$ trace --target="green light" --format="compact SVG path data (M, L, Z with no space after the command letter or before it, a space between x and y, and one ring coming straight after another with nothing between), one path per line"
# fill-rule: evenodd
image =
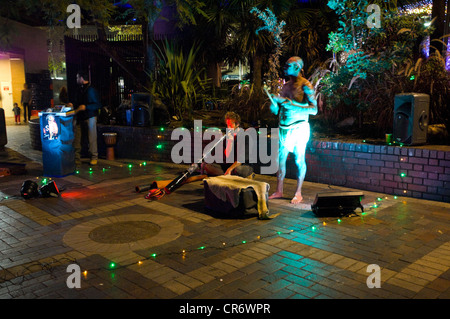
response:
M113 262L111 262L109 267L111 268L109 269L112 269L116 267L116 264Z
M78 171L77 169L76 174L79 174L79 170Z
M316 227L314 226L312 226L312 230L315 231L316 229Z
M146 166L148 164L145 162L143 162L142 165Z
M364 143L366 143L366 140L361 141Z
M129 163L128 168L132 168L132 164L130 164Z
M377 199L378 201L382 201L382 198L378 197Z
M92 168L89 168L90 171L92 171Z
M406 173L403 172L399 175L402 177L406 177Z
M197 249L201 250L205 249L205 246L202 246Z
M395 196L394 195L394 199L397 199L399 197Z
M164 127L162 127L161 126L160 131L164 131Z
M415 76L413 75L408 79L413 80L415 79Z
M281 231L278 231L277 234L280 235L281 233Z
M247 242L245 240L241 242L244 244Z
M155 147L158 149L162 149L162 145L160 144L159 144Z
M375 204L374 203L373 207L376 208L379 206Z
M47 183L47 179L45 177L42 181L42 183L45 183L43 184Z
M154 253L150 256L152 257L156 257L157 255L158 254Z
M341 223L341 219L336 220L339 222L337 223Z

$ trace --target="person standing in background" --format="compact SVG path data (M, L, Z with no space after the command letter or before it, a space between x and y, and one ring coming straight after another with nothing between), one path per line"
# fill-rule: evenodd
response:
M89 152L91 157L90 161L90 165L97 165L98 161L97 136L97 118L99 111L102 106L98 92L91 84L89 81L89 73L84 70L78 71L76 80L78 85L78 89L75 103L68 103L67 106L74 107L76 116L74 125L75 129L74 147L75 149L75 161L78 168L81 164L81 148L82 128L82 124L86 125L87 129L89 144Z
M24 85L24 90L21 91L21 103L23 107L24 111L24 122L26 123L28 118L28 122L30 120L31 116L31 105L32 95L31 91L28 87L28 85L26 82Z
M14 113L15 118L15 122L16 126L17 124L21 124L20 117L20 112L21 112L20 108L17 103L14 103L13 111Z

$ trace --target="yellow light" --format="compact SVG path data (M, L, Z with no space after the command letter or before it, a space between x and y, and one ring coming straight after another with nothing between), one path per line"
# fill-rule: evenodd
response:
M142 263L142 261L138 261L138 265L141 265Z
M88 272L87 271L86 269L83 273L84 277L86 277Z
M323 225L326 226L327 225L326 222L323 222Z

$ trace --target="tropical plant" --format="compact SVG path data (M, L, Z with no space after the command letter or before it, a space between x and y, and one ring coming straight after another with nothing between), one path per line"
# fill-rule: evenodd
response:
M190 118L194 106L199 103L203 103L208 83L204 67L199 67L195 62L196 55L198 51L196 44L192 45L187 54L176 44L165 41L163 48L158 48L157 56L159 60L160 65L155 83L154 91L168 108L172 116L176 116L181 119L186 117Z
M430 75L438 76L438 83L448 83L442 57L437 53L427 58L421 54L421 42L431 34L433 28L425 26L420 16L416 15L399 15L395 8L384 8L383 27L370 29L365 26L364 6L369 3L365 1L354 2L344 0L328 2L340 15L339 27L336 32L330 33L330 40L327 48L333 53L333 69L326 72L322 69L316 72L316 76L321 75L320 80L316 81L322 99L326 106L334 112L334 119L339 120L348 116L356 116L360 128L365 124L373 125L372 133L379 135L392 130L393 110L395 95L400 93L420 91L416 83L422 83L421 87L422 93L431 94L432 100L441 101L441 106L432 106L432 109L442 108L445 103L443 97L432 97L439 93L432 89L432 83L436 82ZM423 75L424 70L428 70L428 75ZM359 11L356 4L362 5ZM443 112L433 111L437 114Z
M273 127L277 126L277 118L269 113L269 107L270 103L266 95L256 90L254 85L243 82L233 86L230 97L223 104L224 110L231 111L238 113L241 117L242 121L247 123L251 126L264 125L273 126Z

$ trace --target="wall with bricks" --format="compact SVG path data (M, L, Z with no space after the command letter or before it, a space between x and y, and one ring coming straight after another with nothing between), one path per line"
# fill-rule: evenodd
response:
M306 160L308 166L306 180L313 182L326 183L365 190L390 194L441 201L450 202L450 151L441 151L421 148L380 145L372 145L360 143L351 143L316 141L312 140L307 148ZM296 177L292 169L291 177Z
M439 201L450 202L450 151L444 151L413 147L404 147L358 143L334 142L318 140L310 140L306 152L307 170L306 181L315 182L383 193ZM172 147L179 142L171 140L172 131L168 129L162 130L156 128L117 126L105 126L99 125L99 155L105 155L105 146L102 136L102 132L116 132L118 136L115 152L117 158L139 159L153 161L172 162L171 155ZM289 154L286 178L296 178L297 170L293 155ZM191 150L191 162L194 162L193 144ZM258 165L254 165L255 171L259 172ZM210 141L203 141L204 148Z

